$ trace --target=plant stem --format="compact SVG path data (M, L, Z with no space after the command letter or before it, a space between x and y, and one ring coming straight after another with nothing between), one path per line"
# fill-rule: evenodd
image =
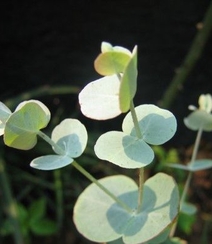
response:
M5 169L4 162L2 158L0 158L0 182L2 193L2 198L6 213L9 218L13 229L13 233L14 243L17 244L24 244L24 239L21 232L21 229L18 218L17 206L15 201L13 198L11 190L7 176Z
M124 209L128 212L131 212L132 210L131 208L117 197L110 191L106 188L95 178L81 166L75 161L71 163L73 164L72 165L79 171L87 178L92 182L94 183L103 191L122 207ZM39 130L38 135L42 138L48 143L53 146L55 150L57 150L58 153L59 151L61 155L64 155L65 153L65 151L61 148L50 138L44 133L40 131Z
M202 25L203 27L198 31L188 52L185 58L183 63L177 72L166 91L165 92L162 99L161 100L161 106L165 108L169 108L173 102L176 97L178 92L188 76L191 72L195 65L197 61L200 57L204 47L209 37L212 27L212 0L211 2L206 13L205 14Z
M54 170L54 180L55 190L57 206L57 221L58 230L59 234L61 229L62 228L64 212L63 211L63 193L61 177L61 173L60 169L56 169L58 170Z
M92 182L94 183L103 191L114 200L118 204L129 213L132 212L132 209L118 198L110 191L106 188L95 178L81 166L75 161L71 164L87 178Z
M197 154L200 143L200 141L202 133L202 129L200 128L197 133L197 136L195 141L194 148L193 150L191 159L190 164L194 162L196 159ZM189 187L192 176L192 171L189 171L183 192L181 196L180 205L180 209L182 206L182 205L185 201L186 197Z
M139 212L141 210L142 202L143 191L144 179L144 169L143 167L139 169L139 181L138 198L138 206L137 211ZM131 101L130 108L132 119L135 127L136 135L139 138L137 139L141 139L142 137L142 133L140 129L138 120L135 110L134 106L133 101Z
M130 106L131 115L133 120L134 126L135 126L136 136L140 139L142 138L142 134L140 129L137 117L134 106L133 101L131 101Z
M47 86L42 86L35 89L24 92L17 96L10 99L5 100L4 102L8 107L12 108L22 101L25 100L31 99L33 97L39 97L49 95L54 95L67 94L72 94L70 93L77 94L80 90L80 88L75 86L49 86L45 85Z

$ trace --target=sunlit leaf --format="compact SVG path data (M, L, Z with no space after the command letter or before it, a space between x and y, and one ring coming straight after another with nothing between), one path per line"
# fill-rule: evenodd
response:
M7 120L12 113L10 110L4 103L0 102L0 136L4 134L4 132L5 124Z
M177 125L176 120L174 116L170 111L163 109L160 108L154 105L140 105L135 108L136 113L138 120L142 136L142 139L146 142L153 145L158 145L162 144L166 142L172 138L176 131ZM134 125L131 114L131 112L129 112L124 119L122 126L124 132L133 136L136 136L136 133Z
M110 119L116 117L121 114L121 111L119 107L119 94L120 82L117 76L113 75L114 76L107 76L103 78L94 81L85 86L83 90L79 93L79 102L81 107L81 111L86 117L98 120L103 120Z
M110 131L100 136L97 141L94 148L96 154L98 158L109 161L118 166L126 168L140 168L145 166L152 162L154 155L153 151L150 146L143 141L137 138L126 134L122 132L114 131Z
M126 112L128 111L130 107L130 103L134 97L136 92L137 86L137 46L136 46L133 51L133 53L132 57L128 63L123 73L123 75L121 79L121 82L119 96L120 108L122 112Z
M48 109L45 105L38 101L34 100L30 100L20 104L12 115L7 119L4 134L4 141L6 145L19 149L26 150L33 148L37 142L37 134L39 130L47 126L50 119L50 113Z
M58 146L64 150L65 154L72 158L75 158L80 156L83 152L84 151L87 144L87 138L88 140L87 132L85 127L79 120L75 119L65 119L58 125L53 130L51 138ZM55 152L59 154L61 153L56 149L58 148L54 148Z
M31 161L30 166L33 168L43 170L53 170L61 168L66 166L72 163L74 160L68 156L64 155L65 156L55 155L46 155L48 156L43 156L36 158L35 159Z
M111 198L102 191L96 184L92 184L83 191L79 197L74 208L74 222L79 232L89 240L95 242L108 242L116 240L122 237L125 244L135 244L147 242L161 234L175 219L178 213L179 201L179 195L177 186L172 177L162 173L159 173L146 181L143 190L142 205L140 211L137 211L138 197L138 188L135 182L130 178L121 175L107 177L98 181L105 187L111 190L113 194L130 207L133 211L128 211L124 209Z
M94 66L96 71L100 74L104 76L109 76L114 74L118 74L122 73L129 61L131 56L131 52L125 48L118 46L113 47L110 43L104 42L103 42L101 46L102 53L98 56L94 62Z

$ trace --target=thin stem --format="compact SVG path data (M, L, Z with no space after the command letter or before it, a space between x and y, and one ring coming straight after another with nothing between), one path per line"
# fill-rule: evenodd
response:
M58 168L58 170L54 170L54 178L55 190L57 206L57 220L58 230L61 230L63 221L64 214L63 207L63 193L61 177L61 172Z
M137 211L139 212L141 210L142 202L143 193L144 177L144 169L143 167L139 169L139 181L138 198L138 206ZM142 137L142 133L140 129L138 120L135 110L134 106L133 101L131 101L130 108L132 119L135 127L136 135L139 138L137 139L141 139Z
M132 209L118 198L110 191L106 188L95 178L80 165L75 161L71 164L87 178L92 182L94 183L103 191L115 201L124 209L128 212L132 212Z
M185 202L188 191L192 176L193 172L191 171L189 171L185 184L181 197L180 202L180 209L181 209L184 202ZM192 154L191 160L190 163L194 162L196 158L198 150L200 143L201 136L202 134L202 129L200 128L197 133L197 136L195 142L194 148ZM177 222L174 223L176 224L174 224L170 233L171 238L173 236L174 236L175 231L177 226Z
M197 136L195 141L194 148L193 150L190 164L194 162L196 159L197 154L200 143L200 141L202 133L202 129L200 128L197 133ZM181 197L180 203L180 207L182 207L182 205L185 201L186 197L188 191L192 176L192 172L190 171L189 170L189 174L188 174L184 189Z
M75 161L71 163L73 164L72 165L78 170L87 178L92 182L94 183L103 191L122 207L124 209L128 212L130 212L132 211L130 207L122 201L106 188L95 178L81 166ZM53 146L56 151L63 155L65 154L65 151L60 147L44 133L40 131L39 130L38 135L42 138L48 143Z
M3 159L1 157L0 160L0 182L2 193L2 198L5 210L6 210L6 213L9 218L13 228L13 233L14 243L17 244L24 244L24 239L21 232L21 229L18 218L17 206L15 201L13 198L11 190L7 176L4 165Z
M181 66L171 82L169 86L165 92L161 101L161 106L167 108L169 108L177 96L178 92L188 76L191 72L201 55L207 41L211 32L212 26L212 1L211 1L208 8L203 20L202 27L197 33L189 50Z
M133 120L134 126L135 126L136 136L140 139L142 138L142 134L140 129L137 117L134 106L133 101L131 101L130 106L131 115Z

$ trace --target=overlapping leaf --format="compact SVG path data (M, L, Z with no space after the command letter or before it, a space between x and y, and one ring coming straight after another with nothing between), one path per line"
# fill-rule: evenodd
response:
M103 160L106 160L124 168L138 168L143 167L151 163L154 157L153 151L147 143L154 145L159 145L164 143L170 139L175 134L176 130L176 120L173 114L167 110L161 109L153 105L141 105L135 108L138 119L139 127L143 138L138 138L136 134L134 124L130 113L127 114L123 122L122 126L123 132L114 131L108 132L100 136L96 143L94 149L97 156L98 157Z
M87 142L87 132L84 126L81 122L76 119L65 119L57 126L54 129L51 137L56 145L52 148L58 155L52 155L42 156L35 159L31 162L30 166L37 169L46 170L52 170L60 168L66 166L70 164L74 161L74 158L78 157L82 154L85 149Z
M177 186L172 177L162 173L159 173L146 181L143 190L143 200L141 210L137 212L138 192L138 188L135 182L131 179L125 176L120 175L107 177L98 181L104 186L109 189L122 201L130 207L132 211L128 212L119 205L94 184L92 184L84 190L79 197L74 208L74 221L79 232L93 242L108 242L113 241L122 237L125 244L134 244L143 243L151 240L164 231L175 219L178 213L179 195Z
M46 127L50 119L50 113L48 109L44 104L39 101L35 100L30 100L22 103L16 108L15 112L10 115L6 122L4 132L4 141L6 145L19 149L26 150L33 148L37 142L37 134L42 128Z

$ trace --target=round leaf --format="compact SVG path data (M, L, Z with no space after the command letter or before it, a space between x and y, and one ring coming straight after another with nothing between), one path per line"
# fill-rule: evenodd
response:
M200 159L193 161L193 163L188 164L189 170L194 172L195 171L203 170L207 169L212 168L212 160L206 159Z
M140 168L145 166L151 163L154 157L154 153L150 146L143 141L137 138L126 134L122 132L115 131L111 131L104 134L99 137L94 148L97 157L103 160L106 160L114 164L124 168Z
M75 119L65 119L57 126L53 130L51 138L59 147L63 149L66 154L72 158L75 158L80 156L83 152L84 151L87 144L87 138L88 140L87 132L85 127L79 120ZM56 148L54 149L56 153L60 154L60 153Z
M79 97L79 102L81 107L81 111L86 117L98 120L103 120L110 119L116 117L121 114L121 111L119 107L119 94L120 82L117 76L113 75L114 76L107 76L103 78L94 81L85 86L83 90L80 92Z
M206 112L203 110L197 110L193 112L188 116L188 117L184 119L184 122L187 127L192 130L197 130L201 129L208 132L211 131L212 131L212 114L210 114Z
M177 186L172 177L162 173L160 173L147 180L144 185L141 210L137 212L138 192L138 187L131 179L125 176L112 176L99 180L100 183L118 197L122 201L128 205L132 210L130 213L121 207L117 203L94 184L92 184L83 191L78 199L74 208L74 221L79 232L91 241L98 242L106 242L113 241L122 237L125 244L136 244L146 242L154 238L163 232L175 219L178 213L179 203L179 195Z
M50 113L48 109L45 105L38 101L34 100L30 100L20 104L12 115L8 119L6 122L4 134L4 141L6 145L19 149L26 150L33 148L37 141L37 134L39 130L47 126L50 119Z
M113 51L109 51L107 52L101 53L96 59L94 63L95 70L101 75L106 76L122 73L127 65L130 59L130 56L124 52Z
M70 164L74 161L73 159L67 156L51 155L46 155L48 156L43 156L36 158L35 159L31 161L30 166L33 168L43 170L53 170L61 168L66 166Z
M135 108L139 124L140 129L142 134L142 139L146 142L153 145L159 145L164 143L171 139L175 133L177 125L176 120L174 116L170 111L163 109L160 108L154 105L141 105ZM129 112L126 116L123 122L122 127L124 132L133 136L136 136L136 134L133 121L132 119L131 112Z

